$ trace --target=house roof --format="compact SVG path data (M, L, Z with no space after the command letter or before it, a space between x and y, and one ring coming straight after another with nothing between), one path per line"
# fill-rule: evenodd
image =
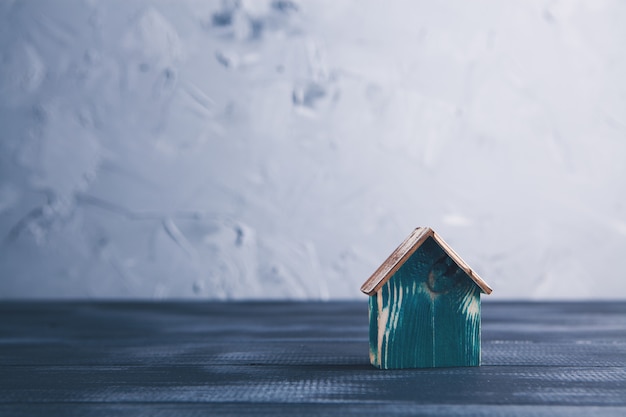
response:
M370 296L375 294L395 273L404 263L421 245L428 237L432 237L444 251L476 284L484 293L489 294L493 291L486 282L468 266L440 236L429 227L418 227L413 231L387 259L361 287L361 291Z

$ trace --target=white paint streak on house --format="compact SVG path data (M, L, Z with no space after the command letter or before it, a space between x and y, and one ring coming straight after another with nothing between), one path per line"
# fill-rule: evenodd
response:
M394 322L394 328L397 328L400 314L398 313L402 311L403 294L404 292L404 287L401 286L398 292L398 296L396 300L397 306L397 311L396 316Z
M470 317L474 320L480 315L480 299L476 297L466 296L463 301L462 310L463 313Z
M378 360L379 364L382 357L382 347L383 339L385 335L386 324L388 320L389 312L388 308L383 308L382 290L376 294L377 299L378 313L377 321L378 320L377 326L378 334L377 340L378 346L377 350Z

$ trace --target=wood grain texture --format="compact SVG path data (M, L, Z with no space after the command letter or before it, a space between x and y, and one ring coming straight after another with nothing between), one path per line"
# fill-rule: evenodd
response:
M370 361L374 366L384 369L439 367L474 366L480 365L480 289L435 241L432 237L428 238L369 301L370 337Z
M428 227L418 227L404 240L369 278L365 281L361 287L361 291L368 295L373 296L398 270L429 237L433 238L439 245L450 257L484 293L491 294L492 290L488 284L445 242L441 236Z
M18 302L0 303L0 416L78 416L82 417L103 416L341 416L442 416L624 417L626 408L626 302L482 302L482 367L409 369L381 372L370 365L367 355L368 340L367 307L365 302Z

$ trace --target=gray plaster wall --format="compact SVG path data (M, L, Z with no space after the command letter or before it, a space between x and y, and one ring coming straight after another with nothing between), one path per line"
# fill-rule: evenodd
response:
M621 266L626 249L626 4L622 1L288 1L154 1L2 0L0 8L0 298L265 298L320 299L359 298L359 286L415 226L432 226L494 288L493 299L624 298L626 282Z

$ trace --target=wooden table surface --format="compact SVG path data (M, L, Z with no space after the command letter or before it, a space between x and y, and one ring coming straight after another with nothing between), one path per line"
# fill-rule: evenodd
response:
M368 361L367 299L360 302L299 303L279 302L216 303L212 302L0 302L0 416L60 415L65 416L127 416L284 415L297 416L338 415L519 416L626 416L626 302L527 303L517 302L483 302L483 367L384 371L372 368Z

